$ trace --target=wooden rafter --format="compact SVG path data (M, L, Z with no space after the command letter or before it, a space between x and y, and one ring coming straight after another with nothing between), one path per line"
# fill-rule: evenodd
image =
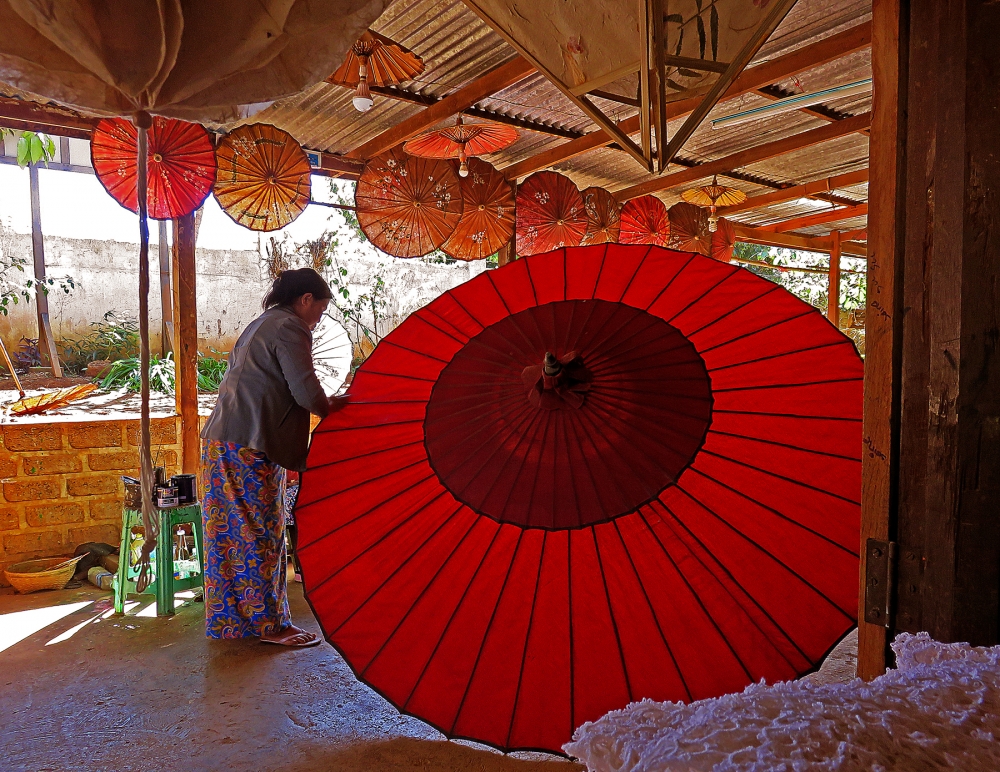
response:
M616 199L622 201L678 186L685 183L719 174L791 152L826 142L858 131L870 125L871 113L865 113L841 121L796 134L786 138L747 149L707 163L640 183L615 192Z
M830 254L832 247L832 241L830 237L811 237L785 233L775 233L732 222L737 241L781 248ZM840 246L842 254L858 257L867 257L867 247L863 244L842 241Z
M871 24L865 23L773 60L745 70L727 90L722 99L736 98L815 67L867 48L871 43ZM602 130L598 130L550 149L502 169L508 179L517 179L565 160L613 143L614 139ZM682 117L693 111L701 100L694 98L667 104L667 116L671 119ZM636 116L621 121L618 125L622 132L629 134L640 131L640 118Z
M867 228L859 229L852 231L841 232L841 238L845 241L852 241L867 242Z
M367 159L378 155L466 109L475 103L521 80L535 71L532 65L522 57L515 57L411 117L392 127L346 154L350 158Z
M867 215L868 211L867 202L853 206L840 207L807 215L792 218L763 227L762 230L778 233L793 232L800 229L817 225L840 221Z
M806 198L867 182L869 176L868 168L835 176L749 198L741 204L720 208L718 212L720 216L728 216L738 212L763 208L779 203L802 198Z

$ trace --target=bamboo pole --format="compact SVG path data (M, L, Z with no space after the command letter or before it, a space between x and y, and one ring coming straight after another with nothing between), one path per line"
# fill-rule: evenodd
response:
M840 282L840 269L841 247L840 232L835 230L830 233L831 242L829 272L828 307L827 316L833 325L839 329L840 311L839 304Z

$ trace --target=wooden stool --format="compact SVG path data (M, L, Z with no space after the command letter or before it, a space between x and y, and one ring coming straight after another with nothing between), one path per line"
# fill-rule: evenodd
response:
M154 579L142 594L155 594L157 616L168 616L174 613L174 592L203 586L204 560L202 517L200 504L195 503L157 510L159 521L159 534L156 547L151 557ZM123 613L125 600L129 594L138 594L136 584L138 572L133 559L133 539L142 528L142 516L140 511L127 508L123 512L123 522L119 566L114 582L114 607L117 614ZM197 557L196 561L175 561L173 554L173 537L177 526L191 523ZM191 562L196 562L197 573L191 573ZM175 573L182 574L181 578L175 578Z

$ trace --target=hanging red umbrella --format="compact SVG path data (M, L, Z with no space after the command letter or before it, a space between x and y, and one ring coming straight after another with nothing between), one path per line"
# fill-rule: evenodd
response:
M698 206L683 201L672 206L668 212L671 225L671 232L669 242L670 247L678 250L696 252L700 254L707 255L711 254L712 234L709 229L708 216L707 211Z
M192 212L199 208L207 197L215 180L216 169L215 150L209 134L202 126L184 121L156 116L148 133L148 148L147 163L149 216L155 219L174 219ZM137 128L131 121L121 118L108 118L100 121L93 131L91 143L92 164L98 179L112 197L124 207L134 212L138 212L137 179Z
M326 81L356 89L352 103L359 112L366 112L374 105L369 85L381 87L398 84L416 78L424 69L424 61L410 50L390 39L368 30L354 44L341 65Z
M516 251L518 255L525 256L550 251L559 247L579 245L587 229L587 218L582 194L568 177L555 172L543 171L531 175L518 187L516 199Z
M710 256L714 259L725 262L729 262L733 257L736 240L736 234L732 223L728 220L724 218L718 218L716 230L711 235L711 251Z
M519 135L515 128L495 122L488 122L465 124L460 113L455 125L429 131L419 135L404 143L404 149L407 153L421 157L451 159L456 157L459 161L459 175L465 177L469 174L468 158L494 153L507 147L517 140Z
M660 246L666 246L669 240L671 225L666 208L661 200L650 194L628 200L623 206L621 212L620 232L619 241L624 244L646 244Z
M604 243L613 243L619 240L621 224L621 214L619 206L613 195L605 189L597 187L584 189L583 194L585 210L587 218L587 229L581 241L581 245L585 246Z
M394 150L367 161L355 189L355 199L358 221L367 238L381 250L398 257L419 257L441 247L457 227L463 211L463 205L459 181L453 166L448 161L419 158Z
M488 163L476 158L470 158L468 164L470 174L459 181L463 203L463 213L455 230L442 246L442 250L454 258L467 261L484 259L495 253L513 239L515 218L515 199L511 184L504 175Z
M855 623L858 583L862 364L853 345L814 309L783 289L734 265L654 247L605 245L561 250L518 261L462 284L416 312L382 341L353 379L348 407L324 420L314 435L296 514L300 556L309 600L326 635L360 677L401 709L445 732L507 749L559 750L578 725L641 698L688 701L740 690L752 682L792 679L810 670Z

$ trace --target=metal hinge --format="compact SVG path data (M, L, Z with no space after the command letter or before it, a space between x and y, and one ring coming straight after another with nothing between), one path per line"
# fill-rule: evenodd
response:
M868 539L866 545L865 578L865 622L889 628L891 625L891 600L898 546L895 542L872 539Z

